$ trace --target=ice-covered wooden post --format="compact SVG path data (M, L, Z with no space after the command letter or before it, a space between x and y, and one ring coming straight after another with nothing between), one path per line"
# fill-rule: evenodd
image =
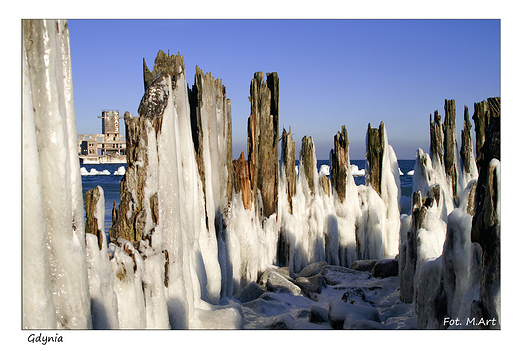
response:
M448 185L451 186L454 201L458 204L460 192L459 181L458 152L456 126L456 119L455 100L449 100L445 99L445 119L443 124L444 142L444 164Z
M113 217L114 223L110 230L110 238L114 240L120 237L130 241L135 242L148 237L151 233L153 226L146 226L146 221L151 222L153 217L155 220L154 224L157 225L159 214L153 206L153 197L156 196L156 192L145 199L144 191L148 177L149 159L148 151L149 137L148 130L152 131L152 126L157 126L158 130L154 128L154 135L160 131L160 124L161 114L149 114L149 118L136 116L132 116L127 110L124 115L126 132L127 148L127 169L120 183L120 203ZM151 216L147 213L154 214Z
M487 328L500 328L500 303L501 299L500 284L500 247L501 235L500 230L501 216L500 205L501 201L500 172L500 98L487 99L491 106L489 123L484 141L477 162L480 169L475 196L475 204L474 215L472 220L471 241L479 243L482 248L482 261L483 271L480 289L480 300L471 307L480 318L487 320L495 319L496 323L488 325Z
M194 85L189 91L190 113L192 133L196 156L197 165L201 179L206 202L207 204L207 188L211 186L215 201L215 207L225 212L231 199L233 182L232 143L232 130L230 100L226 96L226 87L222 84L222 80L213 78L210 72L205 74L197 65ZM211 180L208 185L206 179Z
M373 128L369 122L367 133L367 147L366 158L368 162L368 169L366 175L366 183L371 185L378 195L381 195L381 182L384 152L385 145L384 136L384 123L381 121L379 128Z
M314 183L314 179L316 167L315 153L313 140L312 137L303 136L302 140L302 144L300 154L300 170L305 176L311 195L314 195L315 191Z
M118 329L119 327L117 304L117 296L114 290L114 277L108 251L108 247L104 231L105 205L104 190L99 186L89 190L85 194L85 204L86 222L85 226L87 262L89 281L89 290L91 298L91 306L92 324L94 329Z
M77 135L74 109L69 32L66 20L24 20L22 24L23 30L23 115L24 145L23 150L24 172L23 194L24 198L23 234L23 328L52 328L83 329L92 327L86 258L82 187L77 150Z
M249 170L249 165L246 159L243 151L238 159L233 161L234 183L234 188L236 193L241 193L244 207L248 209L252 209L252 196L250 179Z
M455 100L451 100L445 99L445 118L443 123L437 109L434 113L434 118L430 117L430 154L433 167L439 171L445 174L447 187L453 200L457 205L461 191L459 180L460 177L459 172L458 151L456 131L456 123Z
M416 270L420 268L418 264L422 263L423 258L421 258L418 250L421 243L419 237L419 230L424 227L423 223L429 212L432 207L437 207L440 200L440 185L434 185L428 189L428 193L423 195L419 190L413 193L412 198L412 212L411 225L406 234L406 244L401 246L399 254L399 268L400 298L402 302L410 303L414 302L416 284L415 280Z
M486 138L486 130L491 120L491 116L500 116L500 97L493 97L474 104L474 113L472 117L475 124L475 130L476 158L478 159L480 155L482 147Z
M258 203L257 190L258 189L262 198L263 208L262 218L267 218L277 212L278 196L278 159L279 118L278 111L279 89L279 80L277 72L267 73L265 83L263 80L263 72L256 72L250 86L250 92L251 114L248 120L248 159L250 171L251 186L255 203Z
M289 205L289 212L292 213L292 199L296 192L296 181L297 179L295 165L295 143L293 140L291 133L291 129L290 126L288 134L284 127L282 137L282 166L285 173L285 177L287 184L287 194Z
M459 201L459 207L465 207L468 214L473 215L474 203L474 197L476 186L476 180L478 177L478 171L473 150L473 143L471 133L472 124L471 123L467 105L464 108L464 128L461 132L460 164L460 172L459 179L461 191L461 195Z
M334 136L334 149L330 153L331 175L333 187L341 203L345 200L346 193L347 172L350 166L349 151L349 142L346 128L343 124L341 131Z
M433 119L430 113L430 154L432 165L436 168L444 168L444 139L441 116L438 114L438 110L435 109Z
M473 150L473 146L471 134L471 130L472 126L469 117L468 107L464 105L464 128L461 132L461 146L460 153L463 170L467 173L471 173L471 160L474 159Z
M98 223L97 215L104 216L104 195L102 200L101 195L103 191L99 186L97 187L86 191L84 196L85 200L85 209L86 217L85 232L93 234L97 236L99 249L100 250L102 249L104 228L101 228L101 223ZM97 213L98 207L98 203L100 203L103 202L99 208L103 209L102 213Z

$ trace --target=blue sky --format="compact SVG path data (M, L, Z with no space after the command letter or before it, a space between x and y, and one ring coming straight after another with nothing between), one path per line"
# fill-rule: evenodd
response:
M233 154L236 159L242 150L247 150L247 119L250 113L249 86L255 71L278 72L280 80L280 129L291 127L298 151L303 136L313 136L318 159L327 159L333 144L333 137L342 125L346 125L350 141L350 155L352 159L364 159L367 123L377 127L382 120L387 128L388 139L399 159L413 159L418 147L427 151L429 146L429 115L438 110L444 116L444 99L456 99L458 135L463 127L464 104L473 114L473 103L494 96L500 96L500 20L69 20L75 105L78 133L101 133L101 120L97 118L103 109L118 109L122 115L126 111L136 114L144 90L142 68L143 57L151 70L158 50L184 55L188 85L193 85L196 64L204 71L222 79L231 100L233 123Z

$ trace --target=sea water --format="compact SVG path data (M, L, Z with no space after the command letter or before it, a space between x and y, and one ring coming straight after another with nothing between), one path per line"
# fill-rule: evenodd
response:
M87 190L94 189L98 185L103 188L105 197L105 232L107 236L112 225L112 212L114 200L119 207L120 197L120 182L124 175L119 175L117 171L122 167L126 168L126 164L82 164L79 168L83 167L86 171L82 177L83 196ZM399 167L401 171L400 182L401 180L401 195L410 198L412 194L413 176L410 172L414 170L415 160L398 160ZM366 169L366 160L351 160L351 164L357 166L360 171ZM359 175L354 177L355 185L365 185L365 175ZM323 165L330 166L330 160L317 160L318 173ZM296 166L298 166L299 160L296 160Z

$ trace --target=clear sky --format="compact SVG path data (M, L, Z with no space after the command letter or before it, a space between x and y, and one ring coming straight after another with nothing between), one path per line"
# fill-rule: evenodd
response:
M75 105L78 134L101 133L101 120L97 118L103 109L118 109L122 115L126 111L136 114L143 92L143 57L151 70L158 50L184 55L188 85L193 84L196 65L222 80L231 101L233 124L233 154L236 159L242 150L247 151L247 119L250 113L249 86L255 72L278 72L280 83L280 130L291 127L298 155L303 135L313 136L318 159L328 159L334 136L345 124L349 135L351 159L364 159L367 123L377 127L382 120L386 124L388 138L399 159L413 159L418 148L429 151L429 115L438 110L444 117L444 99L456 99L458 136L463 126L464 104L469 107L470 117L473 113L473 103L501 94L500 68L500 20L102 20L69 20Z

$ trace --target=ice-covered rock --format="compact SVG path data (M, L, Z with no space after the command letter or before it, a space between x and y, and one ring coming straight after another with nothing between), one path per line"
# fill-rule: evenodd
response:
M363 285L351 287L346 287L342 289L344 292L340 300L351 304L364 305L370 306L380 302L379 300L384 291L382 286L369 284L363 284Z
M272 292L265 292L261 297L251 301L247 302L242 305L245 311L252 310L258 315L270 317L282 314L288 312L287 304L278 296L279 294Z
M194 319L190 323L190 328L193 329L218 330L223 330L230 329L234 330L243 328L243 319L240 310L235 307L224 307L220 306L216 307L212 306L207 307L204 305L205 308L196 308L194 315Z
M375 263L375 264L371 272L374 277L379 278L386 278L392 276L398 276L398 260L396 259L387 259L385 260L381 260Z
M366 298L365 294L363 289L359 287L348 287L342 296L341 300L350 304L356 304L360 302L363 303L367 301Z
M241 302L241 303L245 303L254 300L258 298L265 292L255 281L251 282L243 289L238 293L234 295L234 299Z
M267 271L267 277L265 286L268 291L277 292L281 292L290 293L294 295L301 295L301 288L294 284L281 274L275 271Z
M329 323L328 316L329 311L328 310L324 308L319 306L313 305L310 310L310 312L308 318L310 323L320 324L323 323Z
M333 329L349 329L352 322L359 320L368 320L379 323L381 322L380 314L376 308L366 306L350 304L342 301L337 301L330 303L328 317L330 323Z
M298 277L309 277L314 276L322 271L323 267L327 266L329 264L325 261L321 261L319 262L315 262L310 264L305 267L298 273Z
M370 272L371 273L374 266L378 261L379 260L358 260L354 262L353 262L349 268L353 270L366 272Z
M314 300L317 294L321 293L322 289L328 287L322 275L318 274L310 277L300 277L296 279L294 283L299 287L300 287L303 293L310 298Z
M262 328L264 329L277 330L289 330L294 328L295 322L294 318L288 313L286 313L271 318L264 324Z
M358 280L362 280L373 279L372 274L364 272L356 271L345 267L328 265L323 268L320 274L322 275L327 285L337 285L345 282Z
M278 267L273 265L268 265L258 281L260 285L265 286L267 283L270 272L275 272L279 274L289 281L293 282L296 277L296 275L291 271L289 267Z

